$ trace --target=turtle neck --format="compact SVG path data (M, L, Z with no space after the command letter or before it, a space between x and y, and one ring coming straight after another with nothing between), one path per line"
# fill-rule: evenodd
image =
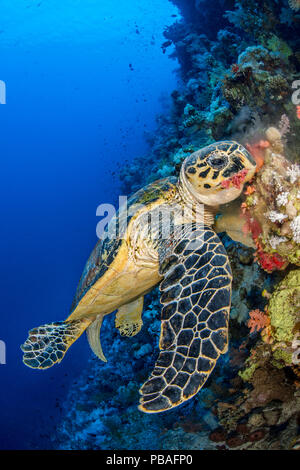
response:
M182 165L179 178L177 184L178 193L186 211L192 219L196 219L205 224L211 226L214 222L214 218L218 208L217 204L214 208L213 206L209 206L206 202L207 197L199 194L193 187L186 178L184 170Z

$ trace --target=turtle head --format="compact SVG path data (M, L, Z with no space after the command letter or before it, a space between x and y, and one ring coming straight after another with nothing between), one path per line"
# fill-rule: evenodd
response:
M187 190L191 192L201 202L210 206L214 206L227 203L237 198L241 193L245 183L251 180L256 170L256 164L253 158L247 150L241 145L233 141L222 141L210 145L191 154L183 163L181 170L180 180Z

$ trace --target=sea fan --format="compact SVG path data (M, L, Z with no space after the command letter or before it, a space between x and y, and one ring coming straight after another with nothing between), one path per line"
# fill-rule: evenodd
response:
M288 0L288 1L290 8L296 11L298 11L300 8L300 0Z

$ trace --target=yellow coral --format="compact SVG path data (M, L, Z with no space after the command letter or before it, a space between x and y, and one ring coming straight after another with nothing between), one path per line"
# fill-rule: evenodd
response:
M293 332L295 327L300 320L300 271L299 269L288 272L289 273L278 285L272 295L268 307L268 313L270 317L273 334L274 339L278 342L283 342L288 343L292 341L294 336Z
M273 127L269 127L266 132L266 137L267 139L270 143L273 151L280 153L284 152L283 151L283 147L282 138L280 131L277 128Z

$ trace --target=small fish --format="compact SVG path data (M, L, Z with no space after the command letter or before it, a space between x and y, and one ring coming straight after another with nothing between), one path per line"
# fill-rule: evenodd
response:
M172 41L170 40L166 41L161 45L161 48L165 49L171 45L172 45Z

